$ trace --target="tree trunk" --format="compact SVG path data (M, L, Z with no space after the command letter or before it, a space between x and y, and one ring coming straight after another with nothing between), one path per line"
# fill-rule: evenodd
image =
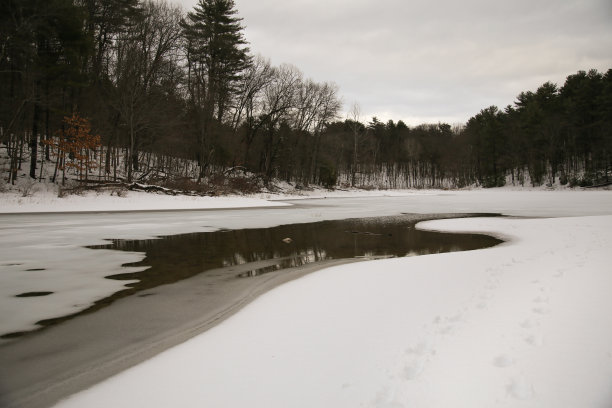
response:
M32 133L30 136L30 145L31 153L30 166L30 170L29 174L32 179L36 179L36 171L38 151L38 125L40 112L40 107L38 101L38 89L39 85L36 82L35 87L34 107L32 125Z
M135 141L134 136L133 121L131 117L130 118L130 141L129 150L126 155L126 164L128 176L128 182L132 182L132 175L133 167L132 162L134 154Z

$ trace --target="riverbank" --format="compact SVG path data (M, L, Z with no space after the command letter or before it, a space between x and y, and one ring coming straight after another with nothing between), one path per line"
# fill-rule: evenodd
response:
M185 211L114 211L117 207L108 206L106 211L66 212L69 207L61 205L49 205L49 213L33 213L0 214L0 300L0 309L5 312L0 318L0 334L31 330L37 328L36 322L75 313L121 289L131 282L105 279L109 275L140 271L145 267L121 266L142 261L142 252L107 251L103 254L84 247L105 244L110 239L154 239L159 236L229 229L255 228L327 220L392 215L403 213L421 214L434 213L496 213L521 216L574 216L612 213L612 191L512 191L496 189L491 190L441 191L384 191L372 192L370 197L331 197L271 202L281 205L245 208L248 199L233 198L238 208L220 209L207 207ZM36 297L16 297L20 294L53 292L52 296ZM180 209L181 199L172 202L175 207Z
M612 380L612 324L610 319L612 276L609 272L612 216L537 219L485 218L428 221L419 227L443 231L488 232L511 240L507 243L491 249L367 262L331 268L288 283L263 295L229 320L202 334L59 404L58 408L124 406L200 406L233 407L241 406L294 407L330 406L339 407L450 407L498 406L503 407L606 407L612 402L609 384Z
M84 191L78 194L69 194L59 197L56 185L40 184L34 183L30 189L12 190L0 192L0 214L23 213L91 212L187 210L237 208L283 206L289 200L336 198L432 196L441 194L478 195L488 196L500 194L510 194L523 193L536 195L549 193L562 194L609 192L611 187L596 189L571 188L557 185L554 189L543 187L508 187L487 189L478 188L458 190L442 190L420 189L403 190L349 189L327 189L319 187L297 189L293 186L283 184L271 191L242 195L204 196L170 195L138 191Z
M175 283L152 287L127 297L112 296L113 303L88 313L57 319L57 323L42 330L9 340L0 346L0 375L2 387L3 407L43 407L91 386L215 326L261 295L282 284L327 267L366 260L362 257L358 259L331 259L244 278L237 276L276 265L280 259L274 258L211 269ZM403 223L414 223L420 220L466 216L461 214L439 214L435 215L407 215L388 218L380 222L392 224L399 217ZM306 240L297 227L291 235L296 240ZM154 270L154 274L171 274L172 270ZM447 250L460 247L462 243L446 245ZM261 235L275 235L268 227ZM280 241L285 235L276 235L274 241ZM153 240L163 246L164 239ZM412 249L428 247L425 243ZM478 242L491 244L490 239ZM323 245L319 249L324 251L327 246Z
M48 407L61 399L92 386L187 340L211 328L228 318L261 295L282 284L327 267L353 262L357 260L331 260L270 273L247 279L234 279L228 284L213 286L208 278L197 277L149 290L144 293L119 300L112 305L90 314L83 315L9 343L0 346L1 405L5 407L34 408ZM240 273L240 266L229 269L212 271L221 282Z
M19 301L17 309L12 309L3 304L0 324L19 316L31 318L39 313L56 315L65 309L69 313L84 308L98 296L117 290L130 281L111 281L103 277L122 269L121 264L141 260L142 254L121 254L116 251L108 251L102 258L100 252L84 249L83 245L104 244L104 238L141 239L153 239L157 236L229 228L247 228L271 226L287 223L300 223L321 220L367 217L405 213L450 212L495 212L518 216L573 216L605 214L612 214L612 193L603 191L537 191L473 190L475 191L384 192L387 196L332 198L290 201L289 205L263 208L177 212L126 212L34 214L6 214L1 216L0 241L0 257L5 261L0 267L2 280L0 300ZM15 293L36 291L53 289L57 296L37 298L15 298ZM39 356L35 354L27 358L34 369L40 369L36 362ZM32 309L25 305L33 305L32 300L52 300ZM250 345L249 338L234 347L245 347L256 353ZM65 344L64 348L81 348L84 342ZM559 228L559 234L573 234L571 227ZM437 299L438 289L431 287L431 293L423 293ZM383 288L396 283L377 282ZM305 334L306 338L318 338L319 334ZM239 357L226 356L233 364ZM340 283L337 289L343 293L346 289ZM387 337L383 334L379 338L383 345ZM318 333L327 339L328 334L324 331ZM137 299L152 300L153 295ZM82 265L88 265L87 271L83 271ZM417 307L429 307L428 302ZM352 356L356 361L360 361L360 356ZM303 317L297 316L298 322L303 321ZM14 283L24 286L16 289ZM314 293L312 299L320 299ZM129 325L123 328L129 333ZM455 265L453 260L446 266ZM342 314L333 314L341 319ZM378 291L371 296L378 297Z

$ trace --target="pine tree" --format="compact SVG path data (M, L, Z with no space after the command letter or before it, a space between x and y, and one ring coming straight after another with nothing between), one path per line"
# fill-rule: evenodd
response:
M199 150L197 156L200 168L199 180L203 176L214 151L211 141L215 130L222 121L231 98L236 92L236 87L241 76L251 62L248 52L247 43L242 32L241 18L236 17L234 0L199 0L193 11L188 13L182 24L187 46L189 96L191 108L196 120Z
M206 102L215 113L218 121L222 121L230 96L235 90L235 85L250 62L248 54L249 49L245 47L247 43L242 33L241 18L236 17L237 12L234 8L234 0L200 0L192 12L188 13L187 20L183 22L184 33L188 43L187 48L190 65L195 69L204 69L207 78Z

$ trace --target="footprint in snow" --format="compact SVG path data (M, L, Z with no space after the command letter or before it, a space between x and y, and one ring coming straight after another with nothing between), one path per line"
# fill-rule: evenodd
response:
M531 319L527 319L520 323L520 327L525 328L523 329L528 329L532 328L537 327L538 324L532 320Z
M397 401L391 401L389 402L383 402L376 405L374 406L377 408L403 408L406 406L405 405Z
M416 345L417 346L411 347L406 349L405 352L406 355L413 355L422 356L428 354L433 354L435 353L426 342L421 342Z
M499 368L503 368L508 367L514 364L515 360L509 356L505 354L500 354L502 355L499 355L493 359L493 365Z
M525 338L525 341L530 345L538 347L543 345L544 341L543 336L539 334L531 334Z
M532 309L533 313L540 314L540 315L544 315L549 313L549 311L547 308L541 307L536 307Z
M455 331L455 327L451 325L447 325L443 327L438 331L439 334L446 335L451 334Z
M437 351L426 342L421 342L414 346L407 348L404 353L408 358L406 363L403 367L400 374L401 377L406 380L412 380L418 377L422 372L430 357L435 355Z
M408 380L412 380L416 378L421 374L423 370L425 365L425 361L421 358L416 358L405 365L402 371L402 375L404 379Z
M395 399L395 393L390 392L389 389L385 387L378 392L374 400L370 405L371 407L376 408L403 408L406 406Z
M535 393L532 383L531 385L523 376L516 378L512 379L510 383L506 387L506 391L508 395L516 399L523 400L527 400L532 399Z
M533 299L533 302L538 304L547 303L548 303L549 299L545 297L539 296L537 296L537 297Z
M445 319L449 322L454 323L460 322L463 318L462 314L460 313L457 314L452 316L451 316Z
M557 272L553 274L553 277L558 278L562 278L564 275L564 271L562 270L558 270Z

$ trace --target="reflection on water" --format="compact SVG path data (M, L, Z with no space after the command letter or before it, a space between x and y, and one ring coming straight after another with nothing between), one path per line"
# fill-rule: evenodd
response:
M93 312L111 304L117 299L140 292L138 296L151 296L155 294L143 291L165 284L172 283L198 275L205 285L216 287L244 278L255 278L263 274L330 259L400 257L484 248L499 244L500 240L488 236L472 234L454 234L422 231L414 229L416 222L427 219L444 218L444 215L412 215L390 217L368 218L286 225L269 228L230 230L167 236L149 240L114 240L111 244L89 247L93 249L111 249L146 253L146 257L142 261L123 265L145 267L143 271L118 274L106 277L111 279L136 281L127 284L125 289L98 301L87 309L72 315L36 322L43 326L56 324L82 314ZM21 297L36 297L48 295L52 292L32 292L17 295ZM0 338L19 337L27 332L3 334Z
M139 290L173 282L202 273L218 273L220 267L228 278L251 277L270 272L329 259L399 257L484 248L499 244L499 240L488 236L472 234L448 234L416 230L414 226L422 217L406 215L402 216L326 221L312 223L285 225L269 228L230 230L169 236L151 240L116 240L111 244L94 248L115 249L130 251L145 252L146 256L142 261L124 266L149 266L146 271L115 275L108 278L125 280L138 279L139 282L127 285ZM232 266L241 266L236 273L227 275Z

